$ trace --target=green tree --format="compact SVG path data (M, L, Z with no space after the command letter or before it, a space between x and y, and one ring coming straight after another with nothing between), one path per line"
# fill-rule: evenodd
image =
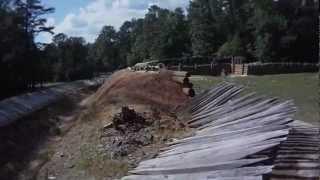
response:
M134 24L133 21L127 21L125 22L124 22L117 34L118 34L118 38L119 58L119 67L123 67L127 65L127 57L132 47L132 40L131 35L133 32L133 28Z
M94 65L88 57L89 50L88 46L85 41L83 37L68 37L64 34L61 33L54 36L51 44L47 45L45 49L46 58L50 63L52 67L52 74L53 80L58 81L71 81L79 79L83 79L92 77L94 72Z
M101 31L96 40L94 44L94 51L95 57L94 61L101 67L101 71L108 71L117 69L121 64L119 60L118 41L118 35L114 27L110 26L104 26Z
M188 11L189 18L190 24L190 32L192 48L193 55L198 56L209 56L213 55L225 40L225 36L220 33L221 27L218 27L222 24L217 23L222 16L222 5L220 1L214 0L216 1L204 0L195 0L190 2L190 5Z
M132 25L132 31L130 34L130 38L131 46L130 50L127 55L127 65L131 66L139 62L141 62L145 59L147 58L147 48L144 42L143 27L144 20L142 19L134 19L131 21Z
M230 41L228 41L222 45L219 49L217 53L217 55L222 56L245 56L246 54L245 46L244 45L240 38L237 36L236 36Z
M1 75L4 75L0 82L6 84L5 89L10 94L26 90L29 86L33 88L35 84L44 81L41 75L42 71L43 63L41 59L41 53L34 41L34 36L42 32L48 32L53 28L45 26L46 19L41 17L46 14L53 12L53 8L46 8L40 4L40 1L16 1L4 0L0 2L0 51Z
M259 61L264 62L272 61L278 58L278 44L279 46L281 36L287 27L287 21L285 17L278 13L275 13L274 8L274 3L275 2L271 1L258 0L253 2L253 8L254 8L252 17L248 21L249 25L254 29L253 34L255 38L254 43L254 49L253 51L254 55Z

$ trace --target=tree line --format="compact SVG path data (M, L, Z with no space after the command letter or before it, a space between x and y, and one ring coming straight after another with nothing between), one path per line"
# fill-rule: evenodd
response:
M5 85L7 92L19 91L32 88L36 84L40 82L69 81L91 77L100 72L106 72L133 65L139 62L156 59L188 57L229 56L241 56L246 57L248 61L275 62L318 62L318 56L318 0L198 0L190 1L189 7L185 10L181 8L171 10L152 5L148 10L144 18L134 19L124 22L119 29L109 26L104 26L93 43L87 43L83 37L70 37L61 33L53 36L52 43L48 44L38 44L33 40L37 34L43 32L51 32L53 27L45 27L46 19L42 15L53 12L53 8L46 8L42 6L40 0L0 0L0 7L0 73L1 83Z

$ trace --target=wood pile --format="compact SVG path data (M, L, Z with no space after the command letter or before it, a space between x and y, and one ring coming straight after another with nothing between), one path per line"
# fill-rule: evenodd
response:
M185 94L191 97L193 97L195 96L195 92L193 88L193 84L190 81L189 77L191 76L190 73L189 73L185 71L172 71L172 80L182 85L182 89Z
M275 161L274 167L272 171L271 180L292 179L305 179L312 180L310 179L318 180L320 176L320 129L317 127L310 127L303 125L299 125L293 127L290 131L287 140L280 145Z
M243 88L227 83L223 83L216 86L195 97L185 111L191 113L192 119L187 123L197 130L194 136L178 140L171 143L155 158L141 162L138 167L131 171L131 175L123 178L123 180L158 180L162 179L177 180L209 179L248 180L261 180L272 175L282 172L272 170L280 167L277 162L289 161L289 159L300 158L299 153L307 153L304 159L308 158L313 160L314 164L308 164L302 167L312 166L314 169L319 167L319 162L311 158L318 158L315 151L303 151L295 153L292 155L283 155L284 152L281 147L309 146L311 142L316 142L316 137L306 141L299 138L308 136L316 131L312 130L304 135L299 133L293 136L290 124L293 122L293 115L296 109L292 101L288 101L282 102L275 98L267 98L253 94L242 95ZM306 170L296 171L301 174L306 174ZM279 146L280 145L279 155L275 156ZM286 168L294 168L287 173L295 171L294 167L289 167ZM286 179L278 175L277 179ZM313 143L311 147L316 148ZM299 160L297 162L303 162Z

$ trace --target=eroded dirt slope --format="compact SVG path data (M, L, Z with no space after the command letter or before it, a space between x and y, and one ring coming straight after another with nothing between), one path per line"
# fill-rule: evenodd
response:
M175 113L178 109L183 107L190 98L183 93L181 84L173 81L171 72L167 71L159 73L146 73L123 70L116 73L93 95L81 103L84 107L75 117L75 124L67 133L60 137L54 142L50 143L49 148L52 152L52 156L48 162L44 165L38 173L37 179L64 179L68 180L89 179L117 179L127 174L128 170L133 169L141 160L153 158L165 144L174 138L181 137L188 134L189 130L177 117Z

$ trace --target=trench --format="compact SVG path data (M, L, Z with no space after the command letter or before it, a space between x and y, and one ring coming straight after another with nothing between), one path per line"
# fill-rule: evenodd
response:
M96 88L92 88L88 89L83 89L77 92L66 94L61 100L42 109L30 115L16 121L8 126L2 127L0 129L0 175L0 179L16 180L33 179L35 178L38 170L48 161L49 161L52 154L49 149L46 148L50 139L58 138L67 132L72 126L76 118L77 112L81 111L83 107L79 105L81 101L95 92ZM33 163L29 163L36 159Z

